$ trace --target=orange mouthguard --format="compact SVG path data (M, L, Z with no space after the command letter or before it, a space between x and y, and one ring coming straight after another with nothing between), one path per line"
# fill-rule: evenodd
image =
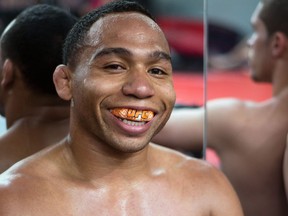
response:
M151 111L145 111L132 109L120 108L116 108L111 111L113 115L114 115L121 118L136 121L149 121L154 117L154 113Z

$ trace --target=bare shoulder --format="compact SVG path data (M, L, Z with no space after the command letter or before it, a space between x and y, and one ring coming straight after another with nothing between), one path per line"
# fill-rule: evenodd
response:
M221 182L226 182L226 179L220 170L215 167L206 161L201 159L194 158L186 155L180 152L166 147L160 146L156 144L151 144L155 151L154 153L159 156L157 160L156 158L157 163L161 164L169 170L176 173L180 174L182 175L174 175L183 177L184 182L185 180L190 181L195 178L195 181L199 181L199 183L204 185L208 187L207 183L213 185L217 185ZM205 184L204 183L205 180Z
M235 121L235 115L240 116L237 118L242 119L242 117L247 117L263 115L263 113L267 113L268 110L273 110L278 107L279 109L283 109L281 103L282 105L281 100L274 98L259 102L255 101L236 99L238 98L225 98L221 99L217 99L211 100L207 102L208 117L211 118L211 123L213 118L214 119L221 119L229 121L229 116L231 116ZM224 115L226 118L222 118Z
M227 98L223 99L216 99L212 100L207 103L207 118L209 126L208 136L209 134L210 138L208 139L213 140L221 135L225 137L229 136L233 131L237 130L239 124L242 125L246 120L247 114L255 108L251 108L257 105L256 103L232 98Z
M206 161L205 160L193 158L182 153L162 146L154 145L150 146L153 147L155 156L151 156L157 159L152 159L156 163L158 167L164 167L170 174L176 178L181 178L183 183L187 183L187 186L191 185L191 189L194 188L195 183L198 187L202 187L202 189L217 190L222 193L223 191L225 194L225 189L230 190L231 188L230 184L227 179L221 171Z
M218 151L225 151L226 153L228 147L230 149L239 144L238 139L240 130L242 134L245 133L250 133L252 126L252 129L260 118L260 120L267 110L264 108L263 104L252 101L246 101L230 98L232 99L217 99L207 102L207 119L209 127L207 129L208 138L209 142L208 145L214 149ZM253 122L253 124L250 123Z
M29 173L21 172L21 170L15 169L10 169L0 175L0 215L6 216L14 215L18 215L21 211L24 215L25 207L28 206L29 200L33 200L31 198L37 190L37 185L40 182L35 179L35 176L32 177Z
M47 201L47 194L53 193L51 189L53 184L55 184L55 181L49 181L55 177L54 173L55 168L47 163L47 158L43 157L44 156L38 157L36 154L35 157L33 156L18 162L11 167L0 175L0 215L2 216L19 215L20 212L22 216L23 215L41 215L41 212L38 212L38 208L41 203Z
M163 165L161 166L165 166L170 179L178 186L178 190L182 191L183 196L187 199L193 202L196 201L202 204L209 205L214 215L232 215L237 216L243 215L241 206L238 197L230 183L224 174L218 169L204 160L193 158L176 151L155 145L153 148L155 148L158 156L161 155L161 159L157 162ZM193 197L197 197L197 200L193 200ZM224 202L226 205L222 206Z
M210 112L213 116L217 117L219 115L224 115L226 116L230 114L233 115L237 112L238 114L242 112L246 113L247 109L249 110L257 107L260 104L253 101L248 101L242 100L235 98L225 98L221 99L215 99L207 102L208 115Z
M19 186L23 188L28 189L27 188L23 186L27 183L31 184L33 179L37 177L41 176L41 172L45 172L43 168L45 167L45 160L40 159L36 153L35 155L31 156L19 161L12 166L0 175L0 191L4 190L8 191L11 189L15 189L15 190L19 189L18 185ZM39 180L38 178L36 182Z

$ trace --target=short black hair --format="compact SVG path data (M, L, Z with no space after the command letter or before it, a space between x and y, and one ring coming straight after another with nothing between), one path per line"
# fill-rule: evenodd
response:
M76 62L79 58L79 54L84 45L85 38L89 30L94 23L101 18L109 14L115 13L128 12L136 12L144 15L150 18L155 21L150 12L137 2L121 0L116 0L102 6L90 12L82 17L74 26L68 35L65 42L63 53L63 63L70 66L74 67Z
M287 37L288 35L288 0L262 0L263 6L259 16L260 18L264 23L270 37L273 34L278 31L283 32Z
M20 13L15 19L12 27L7 30L7 32L4 31L1 40L1 47L2 59L6 59L9 58L20 70L28 87L38 92L53 95L57 95L52 77L56 66L62 63L62 50L65 39L69 31L76 22L77 18L65 10L55 6L44 4L39 4L27 8Z

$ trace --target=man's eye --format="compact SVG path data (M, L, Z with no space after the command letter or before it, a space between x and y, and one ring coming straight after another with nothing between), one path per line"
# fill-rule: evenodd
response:
M166 73L164 71L158 68L152 68L154 69L150 69L149 72L150 73L154 75L163 75Z
M116 64L113 64L105 66L105 69L121 70L124 69L121 65Z

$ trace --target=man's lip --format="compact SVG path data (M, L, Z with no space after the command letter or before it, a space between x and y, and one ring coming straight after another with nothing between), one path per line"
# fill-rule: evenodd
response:
M110 110L110 112L115 116L120 118L129 120L134 121L148 122L152 120L155 115L155 114L153 111L144 109L122 108L115 108Z

